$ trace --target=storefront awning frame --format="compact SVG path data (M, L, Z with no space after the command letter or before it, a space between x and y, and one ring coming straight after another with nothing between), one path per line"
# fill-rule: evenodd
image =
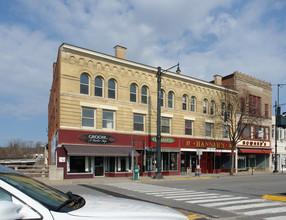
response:
M274 152L272 150L268 149L239 149L239 153L250 154L274 154Z

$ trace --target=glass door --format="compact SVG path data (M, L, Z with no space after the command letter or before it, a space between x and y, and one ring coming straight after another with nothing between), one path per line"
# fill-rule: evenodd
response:
M94 176L103 176L104 174L104 158L102 157L94 157Z

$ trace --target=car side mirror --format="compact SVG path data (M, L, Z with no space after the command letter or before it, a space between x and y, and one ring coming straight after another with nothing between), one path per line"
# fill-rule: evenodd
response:
M18 219L22 219L24 215L20 214L20 211L22 207L22 206L18 204L14 204L13 202L9 201L0 201L0 213L1 219L12 220Z

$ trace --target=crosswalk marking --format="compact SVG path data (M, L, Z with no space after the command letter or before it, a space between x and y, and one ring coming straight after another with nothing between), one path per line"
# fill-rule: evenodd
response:
M204 207L211 208L215 208L220 210L232 212L238 214L247 216L266 215L282 213L285 213L285 215L272 217L267 217L263 219L268 220L282 220L286 219L286 204L284 203L271 201L264 199L251 199L248 197L228 195L222 195L215 193L210 193L198 191L188 190L183 189L160 186L153 185L141 183L113 183L108 185L127 190L143 193L150 196L160 197L166 199L171 199L176 201L183 202L190 204L196 204Z
M197 203L205 203L219 201L224 201L233 200L234 198L237 199L244 199L248 197L236 197L230 196L226 198L210 199L197 200L193 201L186 201L186 203L196 204Z
M229 205L238 204L253 203L260 202L264 202L267 200L261 199L247 199L243 200L238 200L223 202L203 204L202 206L207 207L215 207Z
M283 203L275 202L270 202L266 203L257 203L253 204L241 205L237 206L223 207L218 209L230 211L235 210L248 209L260 207L264 207L275 206L280 205Z
M262 209L253 211L243 212L244 215L252 216L256 215L269 214L280 213L284 213L282 212L286 213L286 208L284 207L276 207L278 208L274 208Z

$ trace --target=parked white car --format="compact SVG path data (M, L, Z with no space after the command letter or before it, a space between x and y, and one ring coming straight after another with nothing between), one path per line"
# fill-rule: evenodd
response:
M173 209L150 203L107 196L107 197L86 195L76 195L70 192L64 193L45 184L7 167L0 165L0 219L6 220L15 219L61 220L86 220L91 219L98 220L105 219L103 220L115 219L119 220L123 219L125 220L132 219L147 220L156 219L173 220L188 219L187 217L178 212Z

